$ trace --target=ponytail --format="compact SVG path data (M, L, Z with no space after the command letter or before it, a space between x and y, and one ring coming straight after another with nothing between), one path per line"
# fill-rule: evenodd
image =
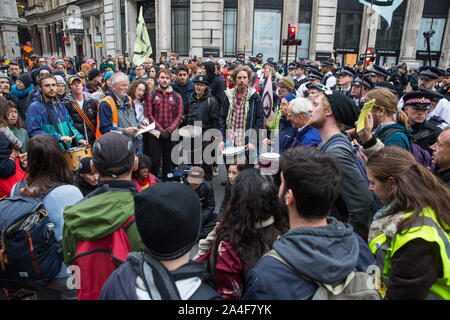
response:
M408 117L405 112L399 109L398 109L396 113L396 123L397 123L405 127L407 131L408 129L409 131L409 126Z

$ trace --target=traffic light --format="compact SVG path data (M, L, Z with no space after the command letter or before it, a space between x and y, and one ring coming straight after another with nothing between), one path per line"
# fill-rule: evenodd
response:
M288 40L293 40L295 39L296 31L296 27L289 24L288 27Z

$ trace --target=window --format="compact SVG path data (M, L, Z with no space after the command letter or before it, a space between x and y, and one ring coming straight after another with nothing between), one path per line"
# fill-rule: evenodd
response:
M401 44L404 16L394 15L391 22L391 26L388 30L388 25L385 19L380 18L381 27L377 30L376 45L376 49L382 49L399 50Z
M337 12L335 32L334 45L335 48L359 48L360 36L362 20L362 13L353 13Z
M172 0L172 10L171 21L172 39L171 46L172 52L176 52L181 56L188 56L190 47L190 0Z
M305 59L309 58L309 52L310 32L311 26L312 4L312 0L301 0L299 6L299 16L297 32L297 38L301 40L302 44L299 46L297 46L297 57L300 58Z
M223 56L236 56L236 47L237 25L237 8L224 8L224 33Z
M422 18L421 27L419 34L418 44L417 46L417 50L427 50L427 43L422 33L432 30L435 32L430 39L430 51L440 51L446 23L446 18Z

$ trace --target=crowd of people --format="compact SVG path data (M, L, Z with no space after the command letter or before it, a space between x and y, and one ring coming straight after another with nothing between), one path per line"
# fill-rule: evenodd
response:
M71 58L54 59L32 56L28 68L10 60L5 73L0 74L0 223L1 232L0 265L0 294L6 299L205 300L293 300L329 297L392 299L450 299L450 67L443 71L431 65L409 70L404 63L390 70L372 63L367 69L363 63L338 67L333 59L314 61L299 59L286 65L260 53L249 58L240 53L234 58L180 58L176 52L136 66L123 55L97 62L91 58L76 66ZM37 252L26 278L17 266L27 259L14 259L13 233L20 226L7 222L16 199L40 198L54 241L42 248L36 234L21 242L24 252ZM183 128L201 128L200 162L189 158L182 183L170 179L181 166L175 149ZM218 209L211 180L218 175L221 167L227 171L224 196ZM268 175L266 165L259 161L265 149L278 155L278 170ZM373 288L366 287L373 265L381 270ZM67 156L84 149L74 168L68 164ZM38 255L56 246L61 254ZM374 105L364 118L359 116L371 101ZM213 161L202 158L209 151Z

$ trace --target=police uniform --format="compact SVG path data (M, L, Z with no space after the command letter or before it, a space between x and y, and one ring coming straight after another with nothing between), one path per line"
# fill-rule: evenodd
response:
M332 88L335 84L336 86L336 79L332 72L330 70L329 72L325 74L321 80L321 83L329 88ZM324 66L330 67L332 70L334 67L333 63L325 60L321 62L321 65Z
M369 77L365 75L363 80L362 77L363 76L358 75L353 82L352 86L360 86L362 85L369 90L373 88L373 84ZM364 97L358 98L351 96L357 107L358 106L359 107L360 101L361 99L361 107L364 102Z
M384 68L379 66L375 64L373 64L371 68L369 73L366 75L369 77L375 76L379 76L383 78L386 81L390 75L390 72Z
M412 132L412 140L423 149L428 151L432 154L432 150L429 147L435 143L439 135L443 131L438 126L443 120L437 116L433 116L430 120L426 120L421 123L417 123L411 126ZM433 95L428 92L420 90L412 91L404 95L405 107L409 106L415 108L429 110L431 106L430 105L433 98Z

